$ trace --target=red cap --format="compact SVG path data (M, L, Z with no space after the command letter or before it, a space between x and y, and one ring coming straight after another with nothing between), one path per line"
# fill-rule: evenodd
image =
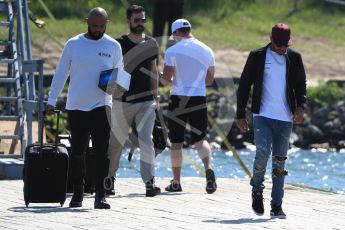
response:
M273 42L279 47L284 46L288 47L289 46L292 44L290 36L291 32L290 27L286 24L282 23L278 23L272 27L272 32L271 34Z

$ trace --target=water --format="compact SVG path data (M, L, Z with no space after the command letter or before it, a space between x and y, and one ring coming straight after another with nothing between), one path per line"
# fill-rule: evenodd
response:
M293 183L318 189L336 192L341 194L345 194L345 152L329 152L323 149L315 150L290 149L288 153L288 159L286 163L286 169L290 172L286 179L286 183ZM230 152L220 150L212 152L213 166L217 177L222 178L232 178L243 179L248 177L237 162ZM127 161L128 152L126 149L121 156L120 168L116 177L128 178L133 177L141 177L138 171L140 167L139 156L138 150L135 151L131 163ZM202 175L195 168L193 164L198 166L203 169L202 163L196 151L192 149L184 149L183 152L185 154L184 161L182 168L182 177L201 177ZM157 177L172 177L170 165L170 150L166 150L156 157L156 173ZM252 166L255 154L255 147L251 147L243 150L238 150L238 153L249 170L252 171ZM270 180L271 164L271 160L269 160L265 179Z

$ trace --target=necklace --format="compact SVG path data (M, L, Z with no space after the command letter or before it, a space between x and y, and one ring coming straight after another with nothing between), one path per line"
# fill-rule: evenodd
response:
M284 58L281 60L283 61L278 60L278 58L277 58L275 53L270 49L272 48L269 48L269 50L271 54L271 55L277 64L281 65L285 64L286 61L285 56L284 54Z

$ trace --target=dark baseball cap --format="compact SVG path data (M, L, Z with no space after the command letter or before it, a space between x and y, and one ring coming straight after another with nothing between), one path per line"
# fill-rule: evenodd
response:
M287 47L291 45L292 43L290 35L291 33L290 27L286 24L282 23L277 23L272 27L272 31L271 36L273 41L277 46L282 47L280 46L285 46Z

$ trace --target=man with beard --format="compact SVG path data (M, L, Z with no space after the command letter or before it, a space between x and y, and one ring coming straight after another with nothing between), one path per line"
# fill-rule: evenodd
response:
M114 182L116 172L119 166L119 161L123 146L129 135L129 130L133 121L135 122L140 150L140 170L142 179L145 184L146 192L146 197L152 197L157 195L161 192L160 188L155 186L154 175L155 177L154 164L155 156L154 145L151 137L154 125L155 117L155 108L159 109L158 92L158 78L157 64L158 46L155 40L144 33L146 19L145 10L142 6L132 5L127 10L127 19L130 30L128 34L122 36L116 40L121 44L124 60L125 70L132 75L129 90L125 92L121 98L113 98L112 117L112 123L108 153L110 161L108 177ZM109 195L115 195L113 182L107 193Z
M264 215L264 200L263 196L265 175L268 161L271 156L272 171L271 176L272 180L271 203L271 209L270 214L272 218L286 218L286 214L283 211L282 206L284 194L284 186L285 176L289 174L285 169L290 136L294 124L300 124L303 120L304 108L306 101L306 77L301 54L290 48L292 44L290 27L286 24L282 23L278 23L273 26L271 31L270 42L265 46L250 52L242 73L239 84L237 98L236 126L243 132L247 132L249 127L246 115L246 108L250 93L252 94L251 111L253 114L253 125L254 137L256 148L256 153L253 165L253 175L250 181L252 196L252 208L256 215Z
M71 134L71 144L72 150L70 159L73 188L73 195L68 207L82 207L84 187L85 168L84 164L85 152L88 146L90 134L96 155L96 182L95 186L96 190L94 206L95 209L110 209L110 205L106 202L105 197L104 179L107 177L109 162L107 155L108 143L110 131L110 126L107 117L107 112L109 112L112 104L112 97L103 91L98 86L98 82L101 71L113 68L123 68L121 47L117 41L105 34L108 19L108 15L104 9L98 7L91 10L86 21L88 25L88 33L80 34L67 41L64 48L52 82L46 109L46 114L52 114L58 97L61 92L66 81L69 75L70 80L68 90L66 107Z

